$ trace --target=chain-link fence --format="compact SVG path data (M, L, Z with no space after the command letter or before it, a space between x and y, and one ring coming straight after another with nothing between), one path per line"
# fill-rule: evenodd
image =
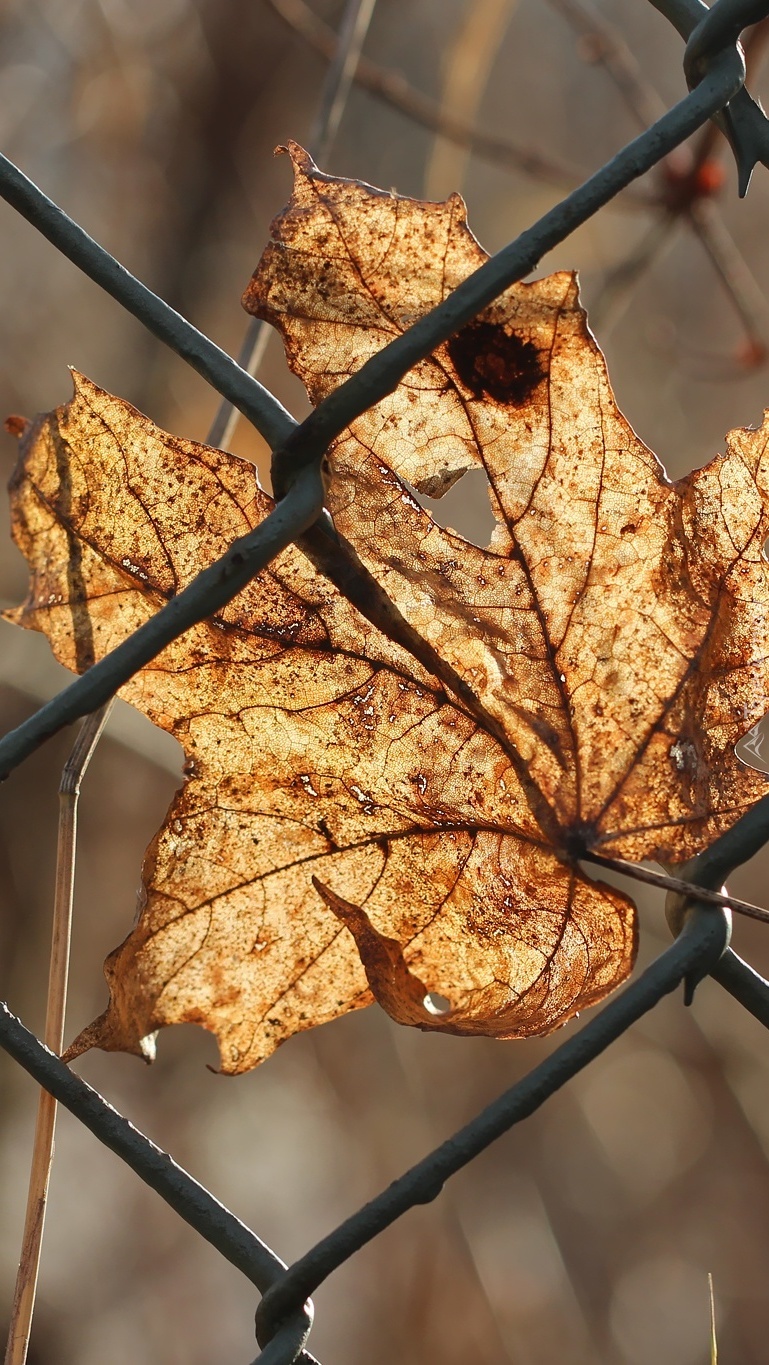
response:
M273 480L289 489L270 517L177 596L133 636L0 740L0 772L5 779L57 731L104 706L120 687L180 634L227 604L278 552L312 527L324 507L320 463L327 446L354 418L381 400L408 371L509 287L536 268L541 258L716 116L728 133L743 193L757 164L769 165L769 122L744 88L744 62L737 41L746 26L767 20L769 4L721 0L709 11L697 0L655 4L687 39L683 66L692 91L469 278L443 303L359 370L299 423L267 388L121 266L8 160L0 161L0 191L7 202L58 249L200 375L254 426L273 450ZM0 1042L11 1055L262 1293L256 1331L265 1363L313 1359L305 1349L313 1315L306 1302L331 1275L411 1208L435 1200L444 1184L514 1125L527 1117L683 982L690 998L697 983L708 973L764 1024L769 1024L769 986L729 948L724 910L712 902L725 877L762 847L769 836L768 797L695 861L688 879L703 890L678 938L634 982L506 1092L287 1267L258 1236L54 1056L2 1006ZM349 5L337 45L305 6L274 5L335 62L313 136L319 146L332 135L344 82L352 78L372 5ZM368 88L426 121L435 112L373 63L361 60L359 71ZM748 284L732 270L733 296L756 354L760 351L762 322ZM485 152L501 160L538 161L531 150L491 137ZM440 129L457 143L482 141L469 124L443 117ZM626 83L634 77L620 48L602 54ZM569 172L540 158L537 173L557 179ZM719 249L712 223L698 225L717 257ZM224 438L227 410L218 415L216 436ZM249 365L255 341L253 333L241 359ZM694 226L701 205L691 199ZM730 267L722 251L719 265L728 275Z

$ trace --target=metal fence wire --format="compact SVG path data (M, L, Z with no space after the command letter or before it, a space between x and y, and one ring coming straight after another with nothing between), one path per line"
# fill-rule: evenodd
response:
M273 449L274 487L286 491L267 520L237 542L125 642L0 740L0 778L5 779L54 733L105 705L121 686L183 632L224 606L282 549L297 539L323 515L322 457L330 442L355 418L389 394L406 373L509 287L530 273L545 254L713 118L729 136L743 195L757 162L769 167L769 121L744 87L745 66L738 40L745 27L769 17L769 0L717 0L710 10L699 0L651 0L685 38L684 69L691 92L599 170L462 283L448 299L379 352L299 423L259 381L133 276L8 160L0 157L0 193L35 229L192 367L260 432ZM6 1051L262 1293L255 1326L263 1365L313 1360L306 1347L313 1316L310 1296L341 1265L412 1207L435 1200L446 1181L514 1125L526 1118L682 982L689 1000L698 982L708 973L769 1028L769 985L730 949L728 917L723 907L705 900L690 903L677 939L652 965L518 1083L288 1266L250 1229L56 1057L4 1005L0 1006L0 1042ZM765 798L689 866L688 879L706 892L719 890L726 876L769 840L769 797ZM314 135L318 144L327 140L353 72L373 5L357 2L346 10L347 29L325 92L325 110ZM364 71L370 87L392 91L370 62ZM242 358L248 363L256 338L252 334ZM219 418L218 435L224 430L228 407Z

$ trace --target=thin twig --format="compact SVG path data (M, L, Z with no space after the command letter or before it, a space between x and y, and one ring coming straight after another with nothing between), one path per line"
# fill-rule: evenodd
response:
M334 54L322 86L318 108L309 138L309 151L318 160L325 162L339 127L374 11L376 0L348 0L338 36L334 41ZM261 319L250 318L238 357L238 365L254 378L259 372L273 329ZM228 449L240 416L237 407L229 398L223 398L219 405L207 437L208 445Z
M78 801L81 782L106 723L111 707L111 701L85 720L64 768L59 790L59 815L56 872L46 1019L44 1036L46 1046L58 1055L63 1046L69 964L75 867ZM24 1230L4 1365L24 1365L27 1355L37 1284L48 1190L53 1154L56 1117L56 1100L44 1089L39 1098Z
M614 82L617 89L640 125L644 128L658 119L666 106L654 87L646 78L641 67L629 46L615 25L582 0L550 0L550 4L566 19L581 37L589 60L600 63Z
M603 328L604 335L614 327L629 307L646 273L674 243L676 226L682 222L696 235L706 252L744 329L746 342L736 362L740 371L763 362L769 348L769 315L762 291L727 228L716 204L709 196L712 191L698 188L698 169L703 163L698 150L691 164L679 174L674 171L672 156L663 170L659 217L653 220L635 248L613 268L607 271L590 306L591 326ZM711 122L705 130L720 138L720 133Z
M292 473L306 461L315 459L356 417L391 393L405 373L468 322L511 285L532 271L546 254L625 187L648 170L695 131L722 104L725 90L741 82L745 66L737 50L728 50L716 62L695 90L568 196L462 282L444 301L379 351L337 389L333 390L288 438L276 458Z
M761 289L730 234L717 208L712 202L701 199L691 204L687 215L693 230L701 242L729 297L743 325L752 356L759 360L764 357L769 349L769 312Z
M342 19L333 57L327 70L310 134L309 147L312 155L322 164L327 160L338 131L360 60L363 46L373 17L376 0L348 0Z
M606 276L591 309L591 320L611 329L629 305L643 276L664 247L670 246L675 218L681 213L699 237L725 287L746 332L749 358L756 364L767 354L765 309L755 306L754 299L762 299L761 291L728 232L715 205L697 188L697 174L713 156L722 136L716 123L710 120L700 131L691 161L685 154L678 180L690 196L678 202L663 190L661 201L664 211L662 219L654 223L634 253ZM551 5L567 19L588 45L594 60L602 62L625 100L644 127L659 115L660 97L645 78L631 50L614 26L581 0L550 0ZM754 26L744 47L749 70L751 53L756 57L769 34L769 22ZM690 32L694 25L696 0L677 15L680 27ZM669 163L670 172L679 164L674 154Z
M626 311L648 269L671 244L676 220L682 216L703 244L748 335L746 356L748 363L759 364L766 355L768 328L764 309L754 301L763 299L759 288L714 204L698 185L698 175L723 138L717 124L710 120L700 131L692 157L682 151L673 154L662 168L661 217L654 221L632 254L606 274L591 308L591 322L610 330ZM550 0L551 5L570 22L589 47L590 56L604 65L625 100L643 127L658 117L661 102L617 28L581 0ZM754 26L744 49L747 63L751 53L758 54L769 33L769 22Z
M468 0L442 61L442 76L439 109L444 118L460 118L469 124L474 120L488 85L490 72L497 58L517 0ZM469 146L462 147L437 132L428 156L423 179L425 200L435 200L444 197L448 191L461 191L472 150Z
M130 637L26 721L0 739L0 780L61 727L99 707L169 642L231 600L259 570L317 519L324 501L319 463L328 446L354 419L394 390L403 375L511 285L534 269L541 257L698 128L740 85L745 69L737 52L728 52L714 62L701 84L647 131L621 150L614 158L515 240L473 273L443 302L380 351L318 405L274 453L275 487L287 486L287 494L265 521L240 540Z
M709 1305L710 1323L710 1365L717 1365L718 1352L717 1347L717 1334L715 1308L714 1285L712 1272L708 1272Z
M758 363L766 356L769 331L766 306L761 289L728 231L721 215L713 202L701 196L689 204L687 214L691 225L709 256L744 326L749 345L749 358ZM718 125L712 121L700 129L687 177L693 182L706 163L714 159L720 139ZM769 21L765 20L751 28L743 45L748 74L756 74L769 34Z
M257 374L263 360L272 329L262 319L252 318L247 327L236 362L242 369L253 377ZM207 445L228 450L240 415L237 407L230 399L223 397L219 404L206 438Z
M603 337L616 325L629 307L642 280L652 265L658 262L665 252L670 250L674 242L678 216L664 210L648 227L637 244L624 259L605 273L595 297L590 303L590 321L597 334Z
M12 1057L106 1146L114 1152L190 1226L263 1293L284 1273L285 1263L240 1220L173 1160L31 1034L11 1012L5 1003L0 1002L0 1045ZM313 1365L312 1358L305 1353L300 1357L305 1365Z
M457 117L409 84L404 77L361 57L355 75L355 83L413 121L494 164L529 175L563 189L573 185L576 177L572 168L548 158L529 147L489 133ZM267 0L270 6L278 16L322 56L330 60L337 46L334 31L319 18L303 0Z
M231 357L137 279L53 202L6 157L0 154L0 195L83 272L193 368L218 392L228 398L246 417L271 445L279 444L296 425L295 420L272 394L242 369Z

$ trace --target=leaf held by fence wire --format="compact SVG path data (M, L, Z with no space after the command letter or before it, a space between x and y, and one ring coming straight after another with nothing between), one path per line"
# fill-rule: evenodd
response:
M286 550L224 610L171 645L127 686L124 694L180 739L188 756L188 778L146 860L146 904L138 927L108 961L110 1008L74 1044L147 1052L149 1034L172 1022L198 1022L217 1034L225 1071L247 1070L291 1034L376 999L400 1022L443 1031L513 1037L548 1031L615 988L632 967L636 941L633 902L578 870L581 852L683 862L727 828L766 790L766 779L738 762L733 744L767 710L766 563L760 551L769 529L766 429L731 433L726 455L674 486L617 409L570 274L509 289L335 441L329 453L329 510L364 571L394 601L409 630L432 650L433 672L396 637L351 606L297 549ZM15 484L16 537L34 569L30 599L12 618L47 632L62 662L83 671L129 634L271 508L248 463L161 433L127 405L77 378L75 399L26 434ZM320 174L302 150L293 147L297 186L245 297L247 306L283 330L290 362L317 404L386 344L444 300L486 258L466 226L461 199L430 206ZM487 551L436 525L402 482L439 496L473 464L486 470L497 527Z
M480 1115L458 1139L466 1139L461 1152L454 1150L455 1143L444 1144L451 1157L449 1165L441 1161L443 1148L439 1149L423 1164L425 1168L413 1182L406 1176L371 1205L361 1210L310 1252L275 1285L260 1322L259 1339L263 1343L271 1339L276 1350L275 1359L294 1360L308 1323L302 1324L296 1339L281 1343L274 1334L276 1325L282 1322L293 1329L286 1316L301 1303L302 1296L358 1248L413 1204L435 1196L441 1179L470 1159L515 1119L509 1114L503 1124L484 1124L487 1115ZM725 53L719 56L697 92L684 101L649 132L621 153L589 182L526 234L499 258L499 269L506 272L505 284L529 270L544 249L562 239L579 221L583 221L623 185L650 166L722 103L739 87L739 61L729 63ZM199 336L180 318L140 286L62 213L3 159L0 163L0 192L89 274L101 281L110 292L172 345L190 357L201 373L232 392L237 402L246 381L245 376L233 376L226 367L231 365L206 339ZM146 664L160 648L194 621L200 620L205 613L199 609L204 598L212 592L211 579L219 576L224 580L213 589L218 605L229 600L235 590L232 557L241 553L240 543L230 549L225 561L220 561L196 580L195 590L185 600L184 611L173 620L167 608L152 620L159 626L151 638L136 639L137 649L124 650L93 670L93 679L85 675L52 704L0 744L3 750L0 771L4 776L34 748L63 724L104 701L117 684L130 676L139 663ZM299 536L314 514L312 507L315 494L308 481L291 508L285 505L285 515L280 526L275 525L272 542L259 543L258 551L249 541L244 552L252 558L238 581L245 582L258 557L259 566L267 562L277 543L284 545L294 536ZM0 1041L54 1093L67 1102L68 1089L78 1080L31 1039L36 1058L32 1062L23 1049L17 1050L3 1018ZM449 313L431 318L427 328L418 329L403 348L394 350L370 371L373 385L381 385L377 397L386 392L387 375L400 365L404 368L419 355L424 355L442 338L434 332L432 341L424 345L430 328L444 329ZM593 1056L588 1040L623 1001L624 996L612 1001L607 1011L593 1021L574 1040L577 1049L564 1048L563 1065L548 1083L539 1087L539 1102ZM373 388L354 384L348 388L347 401L328 410L325 421L308 429L310 459L319 454L319 448L313 448L313 438L326 432L335 435L344 424L337 417L343 411L347 421L370 401ZM740 820L736 830L728 830L717 843L721 859L731 866L740 861L745 838L733 836L756 815L758 830L751 829L747 843L754 847L765 823L762 802ZM338 899L337 910L358 919L368 933L376 933L369 920L361 919L362 908L351 901L344 906L339 895L324 884L323 894L329 899ZM649 1008L680 976L675 973L669 982L663 981L665 962L661 958L651 972L660 978L643 1008ZM91 1114L91 1126L101 1140L110 1143L108 1132L113 1115L105 1105L103 1113ZM713 943L714 952L697 949L689 966L697 965L697 974L709 968L724 944ZM766 984L757 980L750 989L761 998L750 1001L744 991L745 1003L764 1019L766 1011ZM262 396L254 403L250 391L242 403L260 426L265 418ZM152 1146L132 1129L129 1144L119 1147L124 1158L134 1164L129 1148L144 1149ZM397 976L409 971L397 940L392 940L393 950L391 956ZM465 309L464 322L479 305L477 295L472 305L467 291L461 291L454 306ZM484 361L480 377L476 364L477 354L473 353L468 374L478 382L481 377L487 382L491 371ZM485 302L502 287L498 271L495 285L488 274L485 286L478 280L478 287L487 289ZM232 1248L239 1238L228 1233L221 1237L221 1250L233 1260ZM154 1184L167 1199L167 1171L163 1168ZM730 967L732 977L749 970L732 957ZM454 673L451 681L459 685L465 707L468 700L467 690ZM631 1021L632 1012L617 1025L614 1036L623 1031ZM286 414L279 412L277 421L282 431L291 423ZM81 565L75 552L71 580L76 581ZM388 941L381 934L376 952L387 951ZM95 658L101 646L86 638L85 651L92 645ZM672 757L685 762L686 751L683 747ZM199 1225L197 1211L187 1219L195 1226ZM739 996L734 982L719 976ZM732 11L741 11L739 1L731 6ZM200 1201L198 1191L189 1207ZM145 669L144 679L156 669ZM139 687L142 680L137 678L131 685ZM257 1283L264 1278L261 1273L254 1277ZM271 408L266 416L272 422L273 412ZM180 1206L179 1210L186 1218L189 1213ZM176 1192L169 1199L176 1206ZM140 1162L136 1166L146 1180ZM296 449L302 450L301 434ZM177 600L172 598L169 605L173 609ZM427 651L425 646L418 654L420 658ZM73 1111L79 1112L77 1103L72 1103ZM442 671L447 674L452 671L445 665ZM611 1040L608 1032L602 1045ZM700 929L706 928L700 917ZM201 1223L202 1235L208 1235ZM160 598L153 605L162 606ZM628 999L636 987L627 992ZM266 1279L272 1280L272 1269ZM450 335L447 328L441 335Z

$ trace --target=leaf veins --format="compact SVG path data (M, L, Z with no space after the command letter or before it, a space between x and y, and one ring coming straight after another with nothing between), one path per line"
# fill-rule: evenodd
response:
M372 611L352 605L297 546L286 551L221 613L174 643L125 687L122 695L182 741L188 775L144 861L145 904L137 927L106 962L111 1004L73 1045L140 1051L153 1031L172 1022L196 1021L217 1034L224 1071L245 1071L293 1033L378 999L394 1018L425 1028L506 1038L547 1032L625 979L635 954L635 911L628 897L583 875L578 859L587 848L626 858L683 861L727 828L766 790L766 779L739 764L733 745L767 710L768 426L731 433L725 454L675 485L621 416L569 273L511 288L338 439L330 453L329 511L366 574L397 606L401 633ZM76 376L75 398L23 432L13 488L14 536L32 566L30 597L9 619L45 632L62 662L80 670L115 646L272 508L250 465L227 454L166 435L128 405ZM282 331L289 361L315 403L446 295L486 258L467 227L461 199L427 205L324 175L294 146L296 185L243 301ZM485 550L437 526L412 498L406 484L437 497L473 466L487 473L497 530ZM443 996L451 1007L437 1015L427 997Z

